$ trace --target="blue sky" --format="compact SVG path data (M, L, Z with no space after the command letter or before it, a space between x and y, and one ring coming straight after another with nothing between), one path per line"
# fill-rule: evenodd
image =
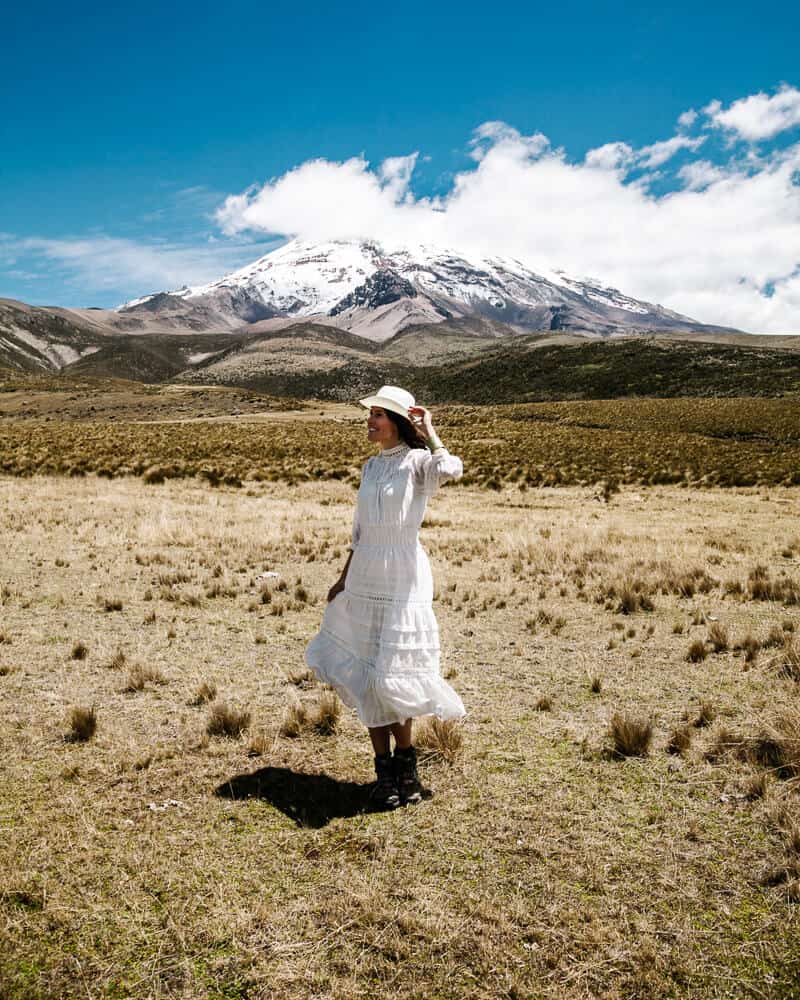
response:
M11 6L4 19L3 87L0 91L0 295L45 304L108 306L157 288L206 280L253 259L283 237L270 226L222 226L214 214L229 196L267 185L316 158L339 164L359 157L370 177L387 158L418 154L400 197L422 199L452 195L454 178L483 168L469 143L485 122L503 123L522 138L542 133L567 163L579 164L589 151L620 142L637 151L675 136L678 115L719 101L722 111L754 94L772 96L800 85L800 14L795 3L764 9L741 3L674 4L628 9L619 3L493 4L448 3L430 5L209 3ZM707 113L703 163L742 163L754 144ZM759 141L758 156L777 155L800 139L791 125ZM661 170L649 179L649 198L663 197L676 187L676 174ZM793 278L783 257L775 273L752 277L763 297L772 279ZM585 265L567 246L556 266ZM632 272L633 293L651 286ZM615 264L608 280L628 277ZM602 247L592 270L604 272ZM502 251L502 240L492 234L490 249ZM684 149L670 166L686 166ZM635 171L623 183L637 183Z

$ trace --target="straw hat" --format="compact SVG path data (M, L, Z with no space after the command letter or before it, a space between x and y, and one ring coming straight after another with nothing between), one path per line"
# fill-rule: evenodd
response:
M385 385L380 388L376 394L359 400L360 404L368 409L374 406L394 412L408 419L408 410L415 405L414 396L405 390L395 386Z

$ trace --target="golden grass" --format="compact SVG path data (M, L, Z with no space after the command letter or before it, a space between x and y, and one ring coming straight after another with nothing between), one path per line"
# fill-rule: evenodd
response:
M373 759L365 731L347 709L322 733L312 722L331 693L308 677L302 654L323 613L321 600L346 559L354 490L347 480L257 483L215 491L202 481L36 477L0 479L2 630L13 642L0 644L0 748L4 771L0 847L0 983L10 1000L39 996L364 998L404 989L412 997L709 997L792 992L800 937L793 900L800 886L792 829L800 829L798 684L779 664L798 609L750 592L750 574L761 580L797 579L797 491L789 488L702 491L676 486L625 486L605 503L594 500L595 486L446 490L434 500L423 536L437 582L443 663L469 710L461 725L416 724L422 777L434 796L415 809L375 815L368 808ZM648 754L615 763L604 752L609 717L653 721ZM216 738L205 729L219 699L251 721L238 738ZM690 641L705 642L716 618L736 641L698 664L684 659ZM655 608L620 615L608 587L638 580ZM83 743L63 739L72 706L96 706L97 732ZM129 695L121 690L135 664L149 665L169 680ZM290 696L304 716L293 739L279 732ZM777 629L781 643L746 664L748 634L761 644ZM120 612L104 613L106 596L122 602ZM536 711L540 697L552 698L552 711ZM201 595L196 605L166 595ZM70 658L78 638L88 655Z
M463 726L458 721L450 720L444 721L434 717L429 717L417 724L414 741L423 758L439 758L450 764L454 763L462 753L464 748Z
M68 718L68 727L67 740L73 742L86 742L94 737L97 727L97 715L95 707L75 706L70 711Z
M590 483L600 488L591 494L612 505L622 484L687 484L728 487L800 483L800 399L697 399L581 401L489 407L455 406L437 409L437 422L445 441L465 458L465 485L479 485L497 492L514 483L522 488ZM225 420L176 419L176 411L156 421L138 421L129 407L113 422L93 420L89 411L79 420L4 419L0 436L0 471L12 474L54 473L77 477L93 472L108 478L135 474L157 490L172 478L198 478L213 488L239 488L244 482L337 480L354 483L368 450L358 409L345 404L327 405L323 418L278 412L273 401L264 400L261 413ZM755 580L754 600L782 586L781 579ZM792 535L781 551L794 554ZM800 590L784 594L797 603Z
M653 731L652 721L648 719L642 719L627 713L614 712L609 723L609 736L613 755L619 757L646 756L649 750Z

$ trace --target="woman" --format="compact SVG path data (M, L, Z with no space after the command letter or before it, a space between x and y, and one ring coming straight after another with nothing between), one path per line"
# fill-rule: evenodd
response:
M464 706L455 691L439 675L439 630L432 608L433 585L429 561L417 538L428 500L444 481L458 479L463 473L462 461L445 450L434 430L428 409L416 405L413 395L395 386L383 386L377 394L359 401L368 410L368 438L382 449L364 465L354 518L351 551L338 581L330 590L321 629L306 649L306 661L320 680L333 686L346 704L357 709L360 718L368 728L374 752L377 781L374 794L378 803L386 809L420 801L421 793L412 738L412 719L430 713L444 720L464 716ZM390 752L390 735L395 738L394 758Z

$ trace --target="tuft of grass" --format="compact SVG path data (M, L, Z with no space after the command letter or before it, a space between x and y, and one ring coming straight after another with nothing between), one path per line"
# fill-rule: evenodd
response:
M326 690L322 694L310 720L312 728L320 735L331 735L335 733L338 727L341 711L341 705L335 692Z
M435 717L424 718L417 726L414 741L417 748L423 756L436 759L441 759L450 764L454 763L463 751L463 730L459 722L455 720L441 720Z
M125 665L127 661L126 655L122 648L118 647L115 653L111 659L108 665L110 669L121 670Z
M12 640L10 634L4 630L0 629L0 645L12 645Z
M652 737L652 722L647 719L642 719L626 714L616 712L612 717L609 724L609 733L613 756L620 758L647 755Z
M288 671L286 677L288 683L302 689L313 687L316 681L315 676L311 670L307 668L295 668Z
M299 699L295 698L291 704L287 707L284 713L279 730L280 735L287 738L298 738L308 723L308 712L306 708Z
M782 675L796 682L800 682L800 650L793 640L789 639L790 640L785 642L781 651L773 662Z
M628 577L604 589L601 595L613 601L617 600L615 609L618 614L630 615L641 611L652 612L655 606L651 598L652 592L650 586L643 580L636 578Z
M589 689L591 693L595 694L599 694L602 689L602 681L601 676L595 675L590 678L589 683Z
M787 853L800 855L800 826L792 824L786 832L785 839L785 848Z
M742 638L736 642L734 649L744 651L744 658L746 663L753 663L756 661L758 654L762 647L760 642L749 632Z
M747 801L755 801L764 798L767 792L769 783L768 774L763 771L746 779L742 787L742 791Z
M132 693L144 690L148 683L162 685L168 683L165 675L157 668L138 664L134 664L129 670L125 684L122 690L126 693Z
M88 646L81 641L78 641L73 644L70 655L70 658L74 660L85 660L88 654Z
M223 702L216 702L211 705L205 732L210 736L222 736L230 738L237 738L250 727L251 715L249 711L238 709Z
M113 612L119 612L123 610L123 602L117 598L107 598L109 597L103 599L103 610L108 613Z
M779 648L785 644L786 637L782 628L777 625L773 625L765 639L763 640L762 645L764 649Z
M203 681L196 689L192 698L188 703L192 706L200 706L207 703L213 702L217 696L217 685L212 681Z
M247 750L248 756L264 756L272 750L275 742L275 734L273 730L266 728L260 728L257 732L253 733L248 743Z
M669 754L678 755L684 754L691 747L692 732L690 726L684 724L674 728L666 745L666 749Z
M553 699L547 695L541 695L534 704L534 710L542 712L549 712L553 706Z
M75 706L70 710L68 718L68 732L66 738L70 742L86 742L94 737L97 727L97 716L95 707Z
M708 631L707 640L711 645L715 653L723 652L729 650L729 639L727 631L723 625L718 622L713 622Z
M698 713L693 722L694 728L704 728L710 725L716 717L717 713L713 705L707 701L702 701L699 708Z
M705 644L703 640L698 639L691 642L687 652L686 659L690 662L694 663L701 662L706 659L708 652Z

